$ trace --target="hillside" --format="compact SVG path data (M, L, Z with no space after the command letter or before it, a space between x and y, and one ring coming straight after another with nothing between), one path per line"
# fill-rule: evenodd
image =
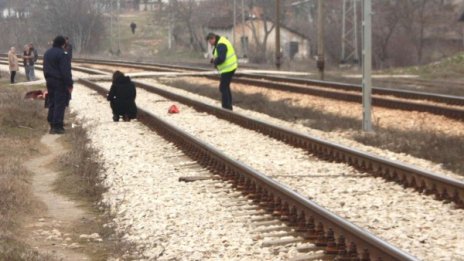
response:
M192 53L191 50L180 47L173 43L171 51L168 48L168 30L165 16L159 17L158 13L150 12L139 12L127 11L120 15L119 29L120 39L120 57L138 61L166 62L170 62L174 63L180 61L190 60L195 61L204 61L201 53ZM104 45L108 47L104 51L104 55L110 55L117 59L118 41L118 24L114 16L113 21L113 32L111 35L111 21L109 13L105 19L107 31L106 36L106 40ZM136 25L136 29L134 35L131 31L130 25L133 21ZM109 51L112 50L113 54Z

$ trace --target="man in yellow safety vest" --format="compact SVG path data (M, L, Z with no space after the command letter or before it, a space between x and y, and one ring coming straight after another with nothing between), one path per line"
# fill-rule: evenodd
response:
M222 108L232 110L232 96L230 88L230 84L233 76L235 72L238 67L238 59L236 55L233 47L229 40L222 36L217 35L213 33L209 33L206 38L206 39L213 48L213 57L211 61L217 69L221 75L220 80L220 84L219 88L221 93L222 101Z

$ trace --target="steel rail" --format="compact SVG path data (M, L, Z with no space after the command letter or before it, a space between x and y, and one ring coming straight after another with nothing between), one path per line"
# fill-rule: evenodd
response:
M235 83L250 84L270 89L304 94L324 97L340 101L345 101L361 103L362 99L362 95L360 93L348 92L338 92L331 89L326 89L310 87L306 87L288 83L288 84L263 80L250 79L238 77L239 78L234 80ZM372 104L375 106L393 109L396 109L409 111L413 110L422 112L426 112L439 115L443 115L458 120L464 120L464 109L448 107L439 105L425 104L417 102L413 102L398 100L392 98L388 98L373 96L372 99ZM456 103L457 99L452 101Z
M424 92L407 90L402 90L390 88L382 87L373 87L373 95L385 95L392 96L400 98L411 99L424 100L443 103L453 105L464 105L464 96L458 96ZM261 76L253 76L247 75L243 76L239 75L238 77L243 77L264 78L264 79L276 82L285 82L302 85L311 85L325 87L332 89L356 92L361 92L363 86L359 84L353 84L329 81L325 81L304 79L292 77L288 77L276 76L267 75L265 78Z

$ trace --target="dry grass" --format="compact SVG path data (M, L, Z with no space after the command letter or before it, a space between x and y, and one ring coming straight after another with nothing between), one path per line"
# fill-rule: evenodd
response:
M233 93L234 104L242 108L257 111L286 121L297 122L311 128L326 131L347 131L350 133L355 133L353 137L357 141L366 145L377 147L400 153L405 153L443 165L443 167L464 176L464 164L463 157L464 137L447 135L443 133L432 132L426 129L419 129L415 131L405 131L393 128L381 128L375 127L375 133L367 134L361 132L357 132L361 126L361 121L352 118L342 117L319 110L311 108L298 107L291 105L291 102L286 100L270 101L265 95L257 94L251 95L235 91ZM220 94L218 89L205 85L198 85L182 80L174 80L168 79L165 84L194 93L215 99L220 100Z
M464 137L446 135L442 133L431 132L426 130L411 131L407 132L396 129L378 129L375 133L369 134L358 132L352 137L357 141L364 144L400 153L405 153L440 164L446 169L450 170L460 175L464 175L464 163L463 159Z
M129 253L132 253L134 246L122 240L122 235L118 235L111 227L104 224L111 224L112 217L109 215L104 206L99 207L102 195L106 190L102 185L102 178L103 171L98 162L98 152L89 145L90 141L86 132L81 126L78 125L73 128L68 128L67 133L65 136L66 145L70 147L68 152L60 158L60 166L61 174L55 182L55 190L70 197L79 202L90 214L84 223L78 225L73 228L76 235L98 233L102 238L103 242L90 242L75 237L83 247L86 253L94 260L106 260L110 257L124 257L124 259L132 260Z
M11 86L4 79L0 81L0 145L0 197L0 260L51 260L51 257L45 256L41 256L29 246L23 243L20 238L17 238L16 233L20 227L25 216L32 214L42 205L35 200L31 191L30 180L30 175L20 163L36 155L40 149L40 136L45 132L47 127L42 103L35 101L27 101L22 99L24 93L28 90L27 87Z
M353 129L361 126L361 122L352 118L342 117L311 108L304 108L291 105L291 101L287 100L270 101L264 94L248 94L237 91L233 91L233 102L235 106L240 106L241 108L264 113L273 117L289 121L302 121L306 126L326 131L332 131L342 129ZM198 85L182 80L173 80L169 79L165 83L171 86L214 99L219 100L221 99L219 88L212 88L208 85Z
M101 184L100 174L101 170L97 160L98 156L95 150L89 146L90 141L84 129L80 126L73 128L68 128L67 135L65 135L66 143L70 146L70 150L60 158L60 163L63 173L55 183L55 186L59 192L71 196L80 200L85 200L89 202L98 202L105 190Z

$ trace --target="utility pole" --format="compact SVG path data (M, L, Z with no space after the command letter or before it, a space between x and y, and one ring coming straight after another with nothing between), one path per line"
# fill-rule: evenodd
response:
M241 39L242 47L242 55L245 57L247 57L247 47L248 42L245 42L245 13L244 4L244 0L241 0L242 22L242 35Z
M112 50L113 44L113 0L110 0L110 51L111 55L113 52L113 48Z
M324 69L325 65L324 54L324 14L324 0L318 0L318 15L317 36L318 40L317 45L317 67L320 73L320 79L324 81Z
M236 27L236 0L234 0L233 3L233 32L232 36L233 42L232 40L234 48L236 48L236 35L235 31Z
M169 0L169 17L168 36L168 49L170 50L172 47L172 37L173 25L172 25L174 21L173 16L173 11L172 0Z
M357 11L358 13L357 6L358 0L343 0L342 26L341 49L341 54L340 63L343 64L349 63L354 64L359 64L358 40Z
M120 46L120 0L117 0L117 51L118 57L121 53Z
M276 22L275 31L276 29L275 36L275 59L276 68L280 70L281 62L280 41L280 0L276 0Z
M362 90L363 98L362 96L363 106L363 120L362 125L363 131L368 132L373 131L372 126L371 111L371 107L372 81L371 77L372 65L372 4L371 0L363 0L362 5L363 3L363 52L362 68L363 74L362 86Z

